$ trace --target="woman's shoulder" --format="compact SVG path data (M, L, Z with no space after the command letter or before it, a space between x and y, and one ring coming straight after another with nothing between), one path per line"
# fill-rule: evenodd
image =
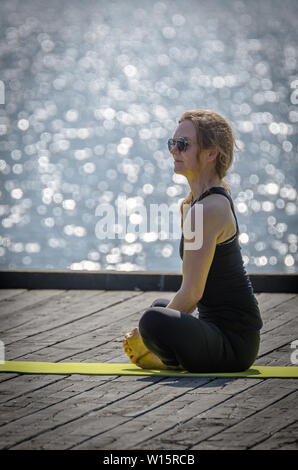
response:
M229 199L225 196L217 193L209 194L209 195L197 203L202 204L203 210L203 222L205 226L216 227L218 231L218 242L220 242L227 239L230 234L234 234L236 229L236 222L234 217Z
M204 211L204 212L221 214L222 212L226 213L230 213L231 209L231 203L229 198L225 195L221 193L211 193L199 201L196 202L203 205Z

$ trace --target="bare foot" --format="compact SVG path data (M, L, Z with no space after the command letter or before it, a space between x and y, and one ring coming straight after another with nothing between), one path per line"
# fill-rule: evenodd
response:
M138 328L134 328L130 333L126 334L124 338L123 343L124 350L131 362L135 364L139 367L145 369L181 369L181 366L168 366L164 364L161 360L146 347L139 332Z

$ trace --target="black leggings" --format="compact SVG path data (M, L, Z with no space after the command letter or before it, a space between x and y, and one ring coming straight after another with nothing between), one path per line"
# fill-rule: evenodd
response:
M223 331L214 324L187 314L165 307L170 301L166 299L156 299L150 308L145 311L139 322L139 330L143 340L148 349L160 358L164 364L174 366L180 365L189 372L235 372L248 369L255 361L259 349L260 335L258 330Z

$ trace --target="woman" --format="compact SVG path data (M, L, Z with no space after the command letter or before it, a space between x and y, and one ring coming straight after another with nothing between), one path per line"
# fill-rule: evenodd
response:
M223 117L213 111L205 110L186 111L181 117L173 139L169 139L168 146L174 160L175 172L183 175L187 178L190 188L189 196L181 204L181 215L185 212L183 208L190 207L191 217L195 216L195 204L201 204L203 208L203 226L199 227L203 235L203 242L200 247L191 244L195 238L186 238L186 233L182 224L182 236L180 244L180 255L183 260L183 277L181 286L172 300L158 299L145 311L140 320L139 326L126 335L123 341L124 350L132 362L142 368L169 369L184 369L190 372L229 372L245 370L252 365L257 356L262 322L258 306L250 281L244 268L238 240L239 229L229 189L223 179L233 160L234 137L231 127ZM191 315L198 306L199 317Z

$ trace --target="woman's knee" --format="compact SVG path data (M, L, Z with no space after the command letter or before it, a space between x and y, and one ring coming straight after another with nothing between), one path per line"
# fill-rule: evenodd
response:
M165 307L169 304L170 300L163 298L157 298L159 299L154 300L152 304L151 303L151 307Z
M141 335L144 334L147 336L149 335L150 336L162 328L163 321L162 318L162 312L160 311L161 307L151 307L144 312L139 322L139 328Z

